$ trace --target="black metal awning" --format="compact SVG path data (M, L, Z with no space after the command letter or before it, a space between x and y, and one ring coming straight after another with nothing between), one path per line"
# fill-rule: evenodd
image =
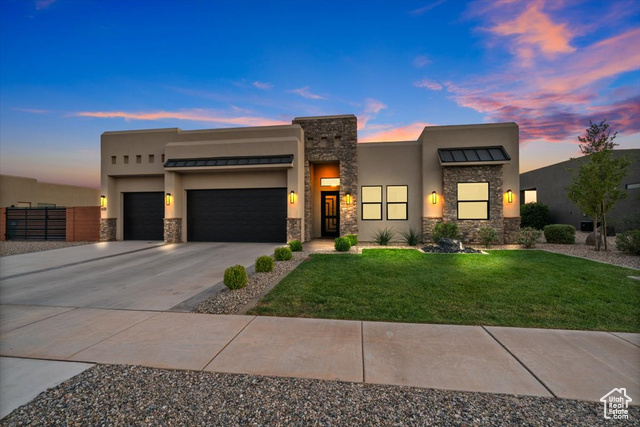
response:
M243 157L239 156L233 157L199 158L177 159L168 159L164 164L164 168L187 167L209 167L232 166L248 166L265 165L292 164L294 155L273 155L271 156L255 156Z
M510 161L511 159L503 146L491 146L487 147L471 147L455 148L437 149L441 164L478 163L489 163L498 162L505 163Z

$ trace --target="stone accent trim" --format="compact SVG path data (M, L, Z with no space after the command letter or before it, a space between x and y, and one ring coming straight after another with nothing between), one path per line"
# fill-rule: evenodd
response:
M298 240L302 242L303 240L301 231L302 219L300 218L287 218L287 242L294 240Z
M181 237L182 227L182 218L164 218L164 238L165 242L170 243L181 243L182 241Z
M100 241L116 241L117 220L116 218L100 219Z
M428 244L432 242L432 234L433 230L438 223L443 222L443 218L439 217L422 217L422 235L423 243Z
M520 230L521 217L512 217L510 218L504 218L504 226L503 230L504 230L503 244L517 244L518 240L518 234Z

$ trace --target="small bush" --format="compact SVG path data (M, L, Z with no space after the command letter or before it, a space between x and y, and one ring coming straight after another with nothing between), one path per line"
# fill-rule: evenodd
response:
M391 240L395 235L395 233L393 230L386 228L385 228L377 230L374 234L374 241L380 245L387 246Z
M302 243L298 240L293 240L288 243L288 245L292 252L298 252L303 250Z
M496 240L498 235L497 231L493 228L488 226L484 226L486 227L481 227L478 231L481 243L487 248L491 247L492 243Z
M226 269L224 273L224 277L223 281L226 287L232 290L240 289L246 286L248 282L248 278L246 270L244 266L240 265L236 265Z
M627 253L634 255L640 255L640 230L629 230L623 233L617 235L616 240L616 246L619 251Z
M545 226L551 224L549 209L547 205L540 203L528 203L521 206L520 210L521 222L521 228L531 227L539 230L543 230Z
M346 237L339 237L335 239L335 243L334 246L336 251L344 252L349 250L351 246L350 240Z
M442 222L437 224L436 225L432 233L432 238L435 243L439 242L441 238L447 238L459 240L460 234L457 224L453 223L448 223Z
M542 235L542 231L536 229L532 227L526 227L522 228L518 234L518 243L525 248L534 248L537 241Z
M265 255L264 255L257 258L255 264L255 271L258 272L272 272L274 268L274 261L272 257Z
M575 244L575 227L571 225L563 224L554 224L552 225L548 225L544 227L544 235L547 243L570 244Z
M358 236L355 234L349 234L345 236L348 240L349 238L350 244L351 246L355 246L358 245Z
M288 247L280 247L275 249L274 254L274 259L277 261L284 261L291 260L292 258L292 252L290 248Z
M406 244L410 246L415 246L419 244L421 240L421 235L412 227L410 227L409 230L401 230L400 233L402 236Z

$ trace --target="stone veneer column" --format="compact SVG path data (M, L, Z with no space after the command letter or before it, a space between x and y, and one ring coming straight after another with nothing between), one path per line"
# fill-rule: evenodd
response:
M304 241L301 234L301 230L302 218L287 218L287 242L294 240Z
M105 219L100 219L100 241L116 241L116 234L117 218L107 218Z
M422 217L422 236L424 244L429 244L432 240L432 234L433 230L437 224L443 221L443 218L439 217Z
M443 179L444 221L457 223L464 242L479 242L478 229L488 225L498 231L498 241L502 242L504 238L503 193L503 168L501 164L494 166L449 166L443 167ZM458 182L489 182L489 220L457 220L457 186Z
M182 227L182 218L164 218L164 240L168 243L181 243L182 241L181 237Z
M514 244L518 243L518 234L520 230L521 217L512 217L510 218L504 218L504 233L503 244Z
M357 189L357 118L353 115L346 115L342 116L306 117L293 119L293 124L298 124L303 128L305 139L305 219L305 232L304 241L312 239L313 228L311 174L310 169L312 162L338 162L340 170L340 236L358 233L357 216L358 194ZM347 193L351 194L353 202L347 206L344 201Z

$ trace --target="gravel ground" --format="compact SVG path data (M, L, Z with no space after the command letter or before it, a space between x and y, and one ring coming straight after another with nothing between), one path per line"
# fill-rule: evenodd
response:
M44 251L66 247L83 245L95 243L96 242L74 242L52 241L8 241L4 242L0 242L0 257Z
M274 261L274 271L269 273L253 273L249 275L247 286L241 289L232 291L225 287L222 291L216 294L199 304L192 312L196 313L219 314L235 314L241 311L248 303L262 292L267 286L277 284L282 278L296 267L308 256L308 252L293 252L293 256L292 260L286 261Z
M113 366L105 365L91 368L66 382L41 394L30 403L15 410L0 423L4 426L22 426L72 425L199 426L295 425L376 426L472 425L485 426L521 425L530 426L575 425L595 426L605 425L601 405L597 403L558 399L447 391L343 382L167 370L130 366ZM630 419L620 423L637 426L640 419L640 407L630 407Z

